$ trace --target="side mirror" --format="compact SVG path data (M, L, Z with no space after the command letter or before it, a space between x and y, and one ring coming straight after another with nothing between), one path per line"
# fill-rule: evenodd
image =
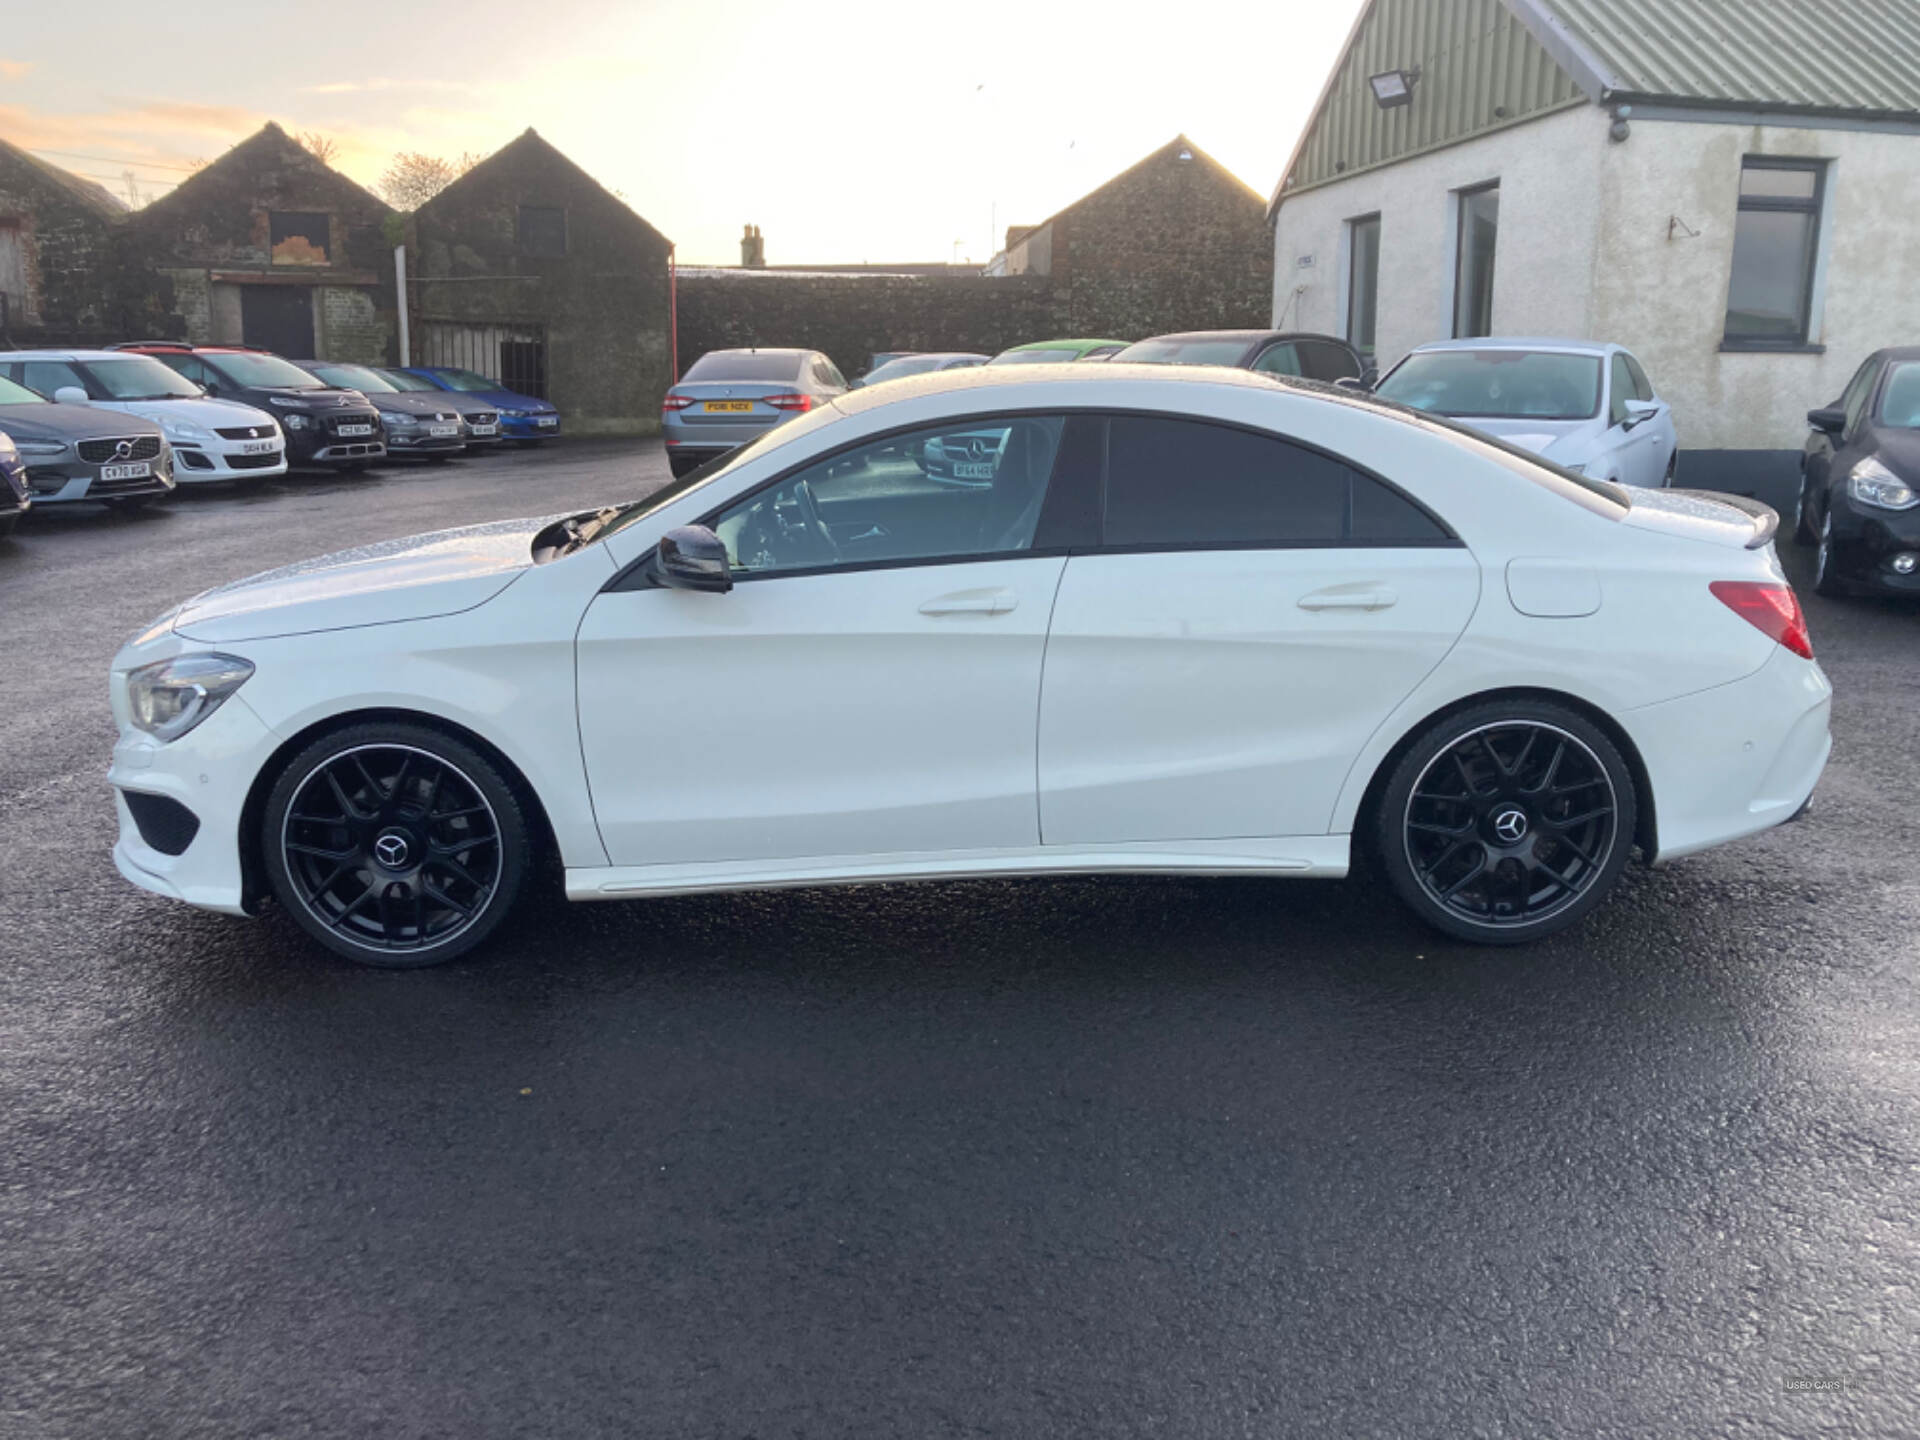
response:
M59 387L55 391L52 398L55 403L71 405L86 405L90 397L82 387L68 385Z
M656 567L659 580L665 587L696 591L723 593L734 587L725 545L712 530L702 525L677 527L666 532L658 542Z
M1836 407L1815 408L1807 412L1807 421L1812 428L1829 434L1838 435L1844 431L1846 423L1846 413L1844 409Z
M1658 413L1659 407L1656 402L1630 399L1623 402L1625 417L1622 423L1625 430L1631 430Z

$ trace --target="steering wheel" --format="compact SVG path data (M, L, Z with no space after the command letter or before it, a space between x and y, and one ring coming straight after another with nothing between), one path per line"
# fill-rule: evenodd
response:
M821 517L809 484L804 478L795 482L793 491L804 527L809 530L831 562L837 563L841 557L839 547Z

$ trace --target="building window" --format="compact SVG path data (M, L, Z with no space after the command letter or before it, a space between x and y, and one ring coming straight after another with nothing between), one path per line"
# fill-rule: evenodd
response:
M326 265L330 263L329 250L329 214L313 212L272 212L269 216L271 262L275 264L304 265Z
M1348 222L1348 293L1346 339L1363 355L1370 358L1375 350L1380 240L1380 216L1376 214Z
M1498 182L1494 183L1455 193L1458 210L1454 288L1453 337L1458 338L1492 335L1492 301L1499 204Z
M534 258L561 258L567 254L567 236L565 210L561 207L522 205L518 211L518 249L523 256Z
M1736 349L1798 348L1808 344L1813 286L1825 176L1825 162L1747 156L1742 165L1723 344Z

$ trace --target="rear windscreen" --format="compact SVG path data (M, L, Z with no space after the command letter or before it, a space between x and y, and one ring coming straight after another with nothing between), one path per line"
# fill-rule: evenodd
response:
M751 352L713 352L701 357L682 377L687 381L792 381L799 377L802 357L790 354L758 354Z

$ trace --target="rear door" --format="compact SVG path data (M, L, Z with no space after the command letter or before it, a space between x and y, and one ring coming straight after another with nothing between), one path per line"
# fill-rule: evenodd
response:
M1388 484L1325 454L1265 433L1184 419L1117 415L1108 421L1103 543L1069 559L1054 606L1041 693L1039 763L1041 832L1046 845L1326 834L1339 791L1360 748L1396 705L1436 666L1464 628L1478 600L1480 577L1476 562L1440 522Z

